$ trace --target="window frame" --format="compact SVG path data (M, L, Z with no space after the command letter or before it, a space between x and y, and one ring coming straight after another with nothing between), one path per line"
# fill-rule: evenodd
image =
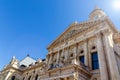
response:
M91 55L91 62L92 70L100 69L99 68L99 63L98 56L98 52L96 51L97 52L92 52ZM94 59L92 58L95 57Z

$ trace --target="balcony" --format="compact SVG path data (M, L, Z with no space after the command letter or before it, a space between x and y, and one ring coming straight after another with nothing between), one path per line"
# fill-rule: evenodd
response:
M39 75L41 80L48 80L60 78L63 78L67 76L70 77L70 76L74 77L76 74L77 73L83 74L84 75L89 78L91 77L90 70L90 69L81 62L77 62L76 59L73 59L73 60L69 62L70 61L66 61L65 65L64 62L62 65L62 63L54 65L53 64L49 66L47 67L49 67L47 71L46 69L46 72L39 73L41 74Z

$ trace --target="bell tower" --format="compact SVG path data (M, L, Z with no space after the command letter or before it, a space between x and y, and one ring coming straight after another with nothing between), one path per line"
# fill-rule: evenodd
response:
M96 6L94 10L91 12L89 16L90 20L95 20L99 18L101 18L107 16L105 12L103 10Z

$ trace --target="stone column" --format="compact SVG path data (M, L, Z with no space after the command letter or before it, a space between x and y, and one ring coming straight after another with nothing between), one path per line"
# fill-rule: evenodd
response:
M65 57L66 61L68 60L69 52L69 48L68 46L66 50L67 50Z
M58 48L57 59L56 64L58 64L60 56L60 48Z
M77 44L75 42L74 50L74 54L73 54L76 60L77 54Z
M71 60L74 61L72 63L79 65L78 61L77 60L77 43L74 44L73 54L74 56L73 55L74 59L75 60Z
M29 80L34 80L35 76L33 72L31 75L31 79Z
M88 44L87 40L85 40L84 47L85 59L85 65L88 66L89 66L88 61L89 57L87 56L89 55L88 52Z
M62 48L62 56L65 57L65 53L64 55L65 51L64 46Z
M8 79L10 76L13 77L11 76L13 72L11 71L9 71L6 76L5 79L5 80L9 80Z
M53 63L52 62L52 57L53 57L51 53L50 55L49 64Z
M108 75L107 66L106 62L105 55L103 47L103 43L101 33L97 33L96 37L97 35L97 46L98 56L99 62L100 72L101 80L108 80Z
M120 76L117 64L114 52L113 47L113 43L114 45L113 41L112 32L108 29L104 30L102 32L104 35L104 42L106 50L106 55L107 55L109 70L110 70L109 73L110 71L110 76L111 80L120 80Z

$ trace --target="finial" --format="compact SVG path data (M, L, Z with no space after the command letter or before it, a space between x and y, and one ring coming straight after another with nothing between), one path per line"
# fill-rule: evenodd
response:
M77 24L79 22L76 21L73 23Z
M27 54L27 58L28 57L31 55Z
M12 59L15 59L15 56L13 56Z

